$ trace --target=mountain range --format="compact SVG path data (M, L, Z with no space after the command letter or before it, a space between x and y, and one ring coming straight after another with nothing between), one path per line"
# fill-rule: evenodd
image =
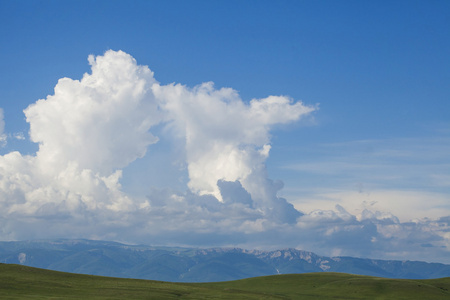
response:
M127 278L146 279L177 282L208 282L233 280L268 275L319 272L336 272L392 278L417 279L424 279L450 277L450 265L415 261L380 260L350 257L332 257L320 256L312 252L294 249L285 249L272 251L250 250L235 248L210 248L206 249L173 247L157 247L141 245L129 245L106 241L56 239L54 240L41 240L0 242L0 263L11 263L53 270L75 273Z

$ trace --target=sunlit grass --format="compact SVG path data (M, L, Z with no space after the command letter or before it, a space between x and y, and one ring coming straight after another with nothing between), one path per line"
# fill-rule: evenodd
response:
M177 283L143 280L114 278L57 272L17 265L0 264L0 299L7 299L450 299L450 278L426 280L411 280L389 279L338 273L317 273L267 276L227 282L209 283Z

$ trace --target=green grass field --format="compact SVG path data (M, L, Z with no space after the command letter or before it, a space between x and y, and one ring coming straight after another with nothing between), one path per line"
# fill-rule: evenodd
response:
M0 264L0 299L450 299L450 278L426 280L408 280L388 279L337 273L317 273L267 276L227 282L209 283L176 283L94 276L57 272L18 265Z

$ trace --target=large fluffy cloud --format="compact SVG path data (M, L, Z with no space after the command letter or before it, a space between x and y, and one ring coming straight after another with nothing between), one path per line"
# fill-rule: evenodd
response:
M323 254L374 255L382 258L383 249L392 249L391 257L408 252L414 258L427 251L440 258L445 257L450 239L448 219L425 220L403 223L387 213L367 210L357 216L349 213L342 207L302 214L285 199L277 196L284 183L269 179L265 165L270 153L271 131L275 125L295 122L316 109L284 96L271 96L244 102L235 90L228 88L216 89L212 83L204 83L192 88L177 84L162 85L156 81L148 67L138 65L132 57L124 52L107 51L103 56L88 56L92 71L80 80L65 78L59 80L52 95L38 101L24 110L27 121L30 125L30 139L40 147L35 155L23 155L15 150L0 157L0 239L17 239L60 237L78 237L112 239L128 242L208 246L217 245L233 245L247 247L298 247L319 251ZM187 191L182 192L166 187L152 190L148 195L130 196L123 192L120 182L123 169L136 160L152 153L152 144L159 142L155 133L175 136L175 145L180 147L189 178ZM4 121L0 116L0 137L4 136Z
M265 162L269 155L270 147L270 138L269 131L273 125L296 121L302 116L312 112L314 108L281 96L272 96L262 99L253 99L248 105L242 101L236 91L229 88L215 89L210 81L190 89L181 85L170 85L164 86L154 85L153 90L157 98L163 99L163 107L168 113L179 135L185 139L186 146L186 160L190 179L188 186L192 191L201 195L210 194L222 201L222 194L218 182L222 180L231 182L238 181L251 196L257 207L281 221L285 220L294 221L296 215L295 208L276 196L278 188L266 177ZM279 209L286 211L289 216L273 212Z
M153 75L147 67L138 66L133 58L126 53L109 51L105 55L95 58L90 55L89 60L92 67L92 74L85 74L80 81L66 78L60 79L55 88L55 94L37 101L24 110L26 118L30 125L30 136L32 141L38 143L39 149L35 156L23 156L16 151L0 157L1 184L0 189L2 211L11 214L23 214L32 216L82 213L93 210L106 209L116 211L129 209L134 203L120 191L119 179L121 175L121 168L137 158L145 155L148 145L157 141L148 131L152 125L160 122L161 116L158 112L156 102L148 88L154 83Z
M256 99L247 104L240 99L236 91L224 88L216 90L211 83L202 84L192 89L179 85L160 85L147 66L139 66L131 56L121 51L108 51L102 56L88 56L92 72L84 74L82 80L63 78L58 81L53 94L32 104L23 111L30 126L30 139L40 146L35 156L23 156L17 151L0 157L2 208L6 213L36 216L68 215L105 214L116 212L128 213L152 204L151 211L155 206L155 200L132 199L121 191L120 179L123 167L146 154L148 146L159 141L151 132L152 126L165 123L182 141L190 180L188 185L194 196L210 195L208 202L223 201L223 194L234 203L243 202L240 195L249 194L250 209L261 218L283 223L292 222L301 214L284 199L277 197L276 193L281 186L268 179L265 170L265 161L269 154L270 128L275 124L295 121L315 109L283 97L272 96L265 99ZM161 201L169 203L173 196Z
M104 56L93 57L89 55L89 62L92 68L92 74L85 74L80 81L67 78L60 79L54 90L54 94L31 105L24 111L30 126L30 137L33 142L40 143L37 158L45 167L45 171L57 171L69 162L77 164L80 169L89 169L106 175L115 169L124 167L136 159L145 155L148 146L158 140L149 131L150 127L161 121L161 115L158 110L158 105L150 90L154 81L153 74L147 67L139 66L131 56L123 52L107 51Z

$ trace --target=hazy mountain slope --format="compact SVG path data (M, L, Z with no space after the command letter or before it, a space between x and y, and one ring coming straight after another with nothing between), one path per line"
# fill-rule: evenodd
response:
M318 272L337 272L393 278L437 278L450 276L450 265L412 261L399 261L377 260L347 257L326 257L317 255L311 252L293 249L270 251L219 248L203 249L157 247L126 245L113 242L82 240L62 240L47 240L12 242L0 242L0 262L20 264L30 266L66 272L119 277L186 282L204 282L232 280L267 275Z

